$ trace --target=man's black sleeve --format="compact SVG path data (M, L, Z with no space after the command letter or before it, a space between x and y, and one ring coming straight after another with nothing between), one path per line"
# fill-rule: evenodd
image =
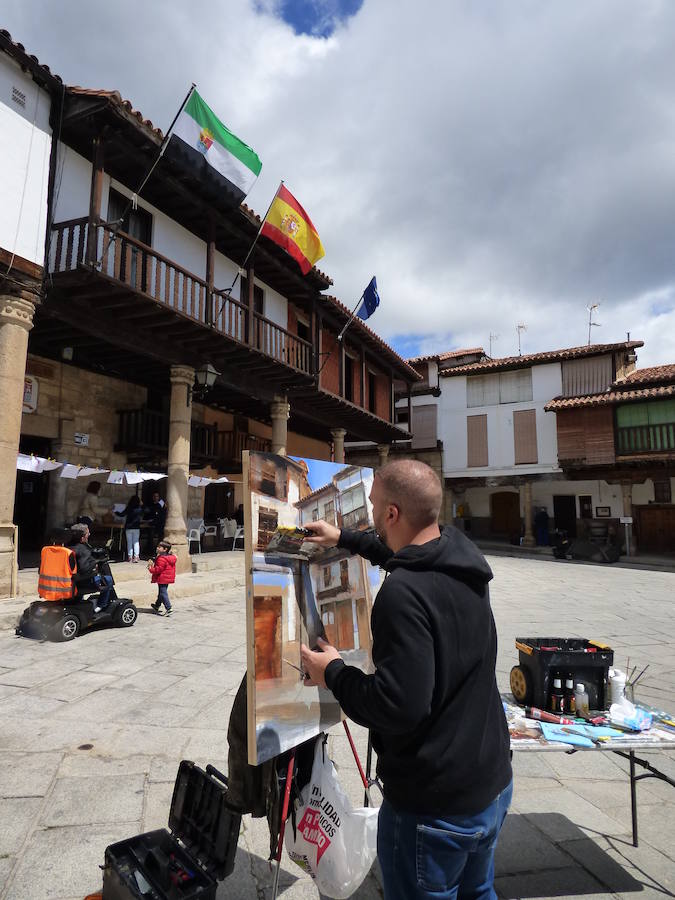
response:
M411 732L429 715L434 687L436 646L430 623L424 609L408 586L387 579L381 588L376 601L377 615L373 617L373 659L376 669L374 674L366 675L358 668L346 665L342 660L333 660L325 670L326 684L333 693L346 715L357 723L382 733L403 734Z
M391 550L385 545L375 533L369 532L350 531L342 529L337 547L349 550L351 553L360 555L375 565L383 567L393 554Z

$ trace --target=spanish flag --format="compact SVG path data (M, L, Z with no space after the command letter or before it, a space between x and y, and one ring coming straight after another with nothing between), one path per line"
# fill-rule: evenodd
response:
M318 234L308 215L292 194L281 184L266 216L261 233L280 246L297 261L303 274L307 274L315 263L324 256L325 251Z

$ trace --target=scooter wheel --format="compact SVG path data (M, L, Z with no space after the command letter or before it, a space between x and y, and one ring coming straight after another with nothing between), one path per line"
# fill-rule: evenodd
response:
M132 627L136 621L138 613L136 608L132 603L123 607L117 614L115 620L118 627Z
M69 614L59 620L52 630L53 638L58 642L64 642L72 640L79 634L81 627L79 618L73 614Z

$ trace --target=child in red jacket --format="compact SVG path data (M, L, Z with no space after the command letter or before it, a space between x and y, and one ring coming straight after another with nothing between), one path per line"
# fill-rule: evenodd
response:
M171 544L166 541L160 541L157 547L157 556L155 560L148 563L148 570L152 576L152 583L158 584L158 594L157 601L150 606L158 613L162 602L165 607L165 615L170 615L172 607L168 595L168 585L175 583L177 557L171 553Z

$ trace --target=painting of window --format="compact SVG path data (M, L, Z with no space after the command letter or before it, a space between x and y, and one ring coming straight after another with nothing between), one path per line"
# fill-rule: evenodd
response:
M383 573L342 548L322 548L303 539L294 529L321 514L342 520L342 528L373 527L371 506L368 499L373 479L373 470L322 461L245 451L243 457L246 568L248 747L248 762L255 766L301 743L340 722L340 709L330 690L305 686L300 655L301 643L316 647L320 636L337 647L347 663L371 671L370 613Z

